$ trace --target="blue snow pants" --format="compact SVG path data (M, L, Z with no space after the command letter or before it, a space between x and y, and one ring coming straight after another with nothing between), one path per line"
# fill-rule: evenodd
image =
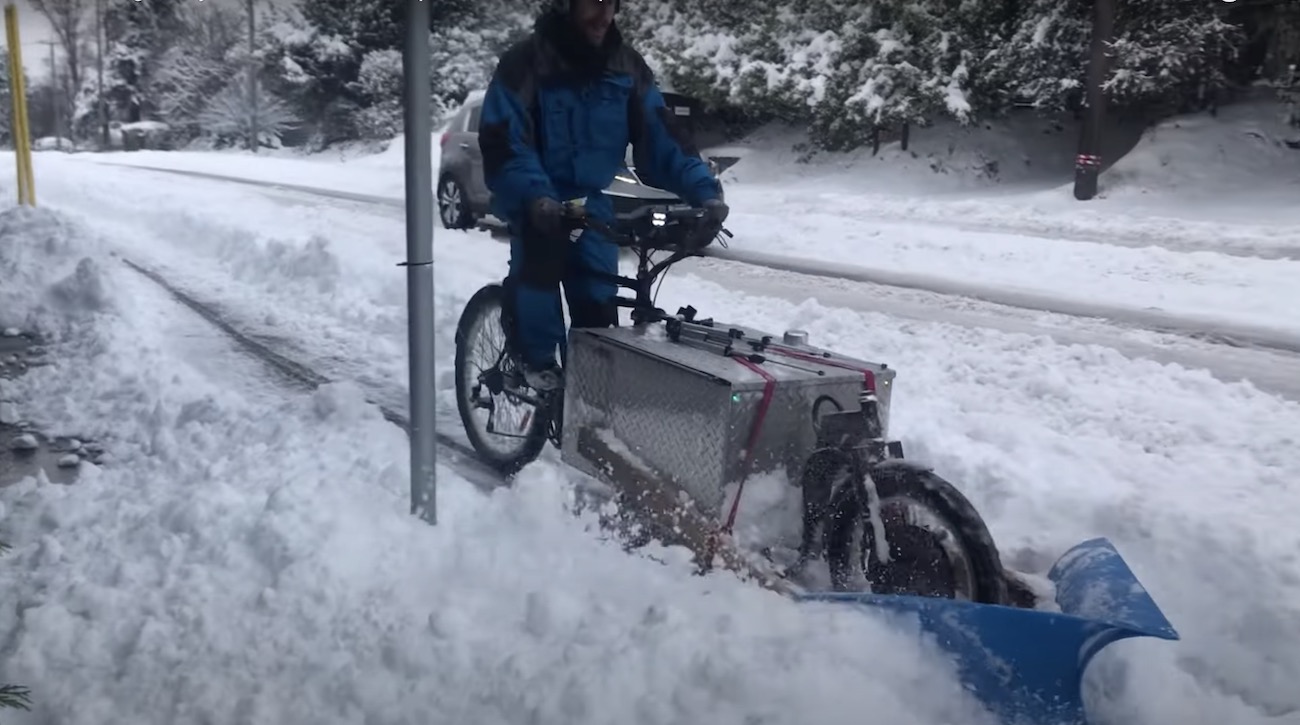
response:
M536 368L545 367L556 360L556 352L565 346L566 328L560 296L562 287L569 310L571 326L578 328L615 326L618 322L617 309L613 300L619 288L614 281L602 279L591 273L618 274L619 248L589 230L567 247L567 255L562 259L537 260L537 251L517 235L512 236L509 270L505 285L508 299L513 302L513 336L525 365Z

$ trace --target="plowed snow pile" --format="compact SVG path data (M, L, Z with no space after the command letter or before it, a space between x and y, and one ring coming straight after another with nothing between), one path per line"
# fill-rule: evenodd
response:
M6 723L356 723L614 723L856 723L866 713L894 723L982 723L940 657L906 631L856 612L802 606L721 575L699 579L674 552L659 552L664 562L629 556L568 510L570 490L555 468L540 465L513 488L488 497L447 470L439 470L441 524L432 528L406 515L406 440L351 384L335 384L270 405L241 398L224 381L201 374L180 341L152 334L155 313L136 302L140 278L105 257L102 246L50 211L6 211L0 214L0 270L20 273L5 300L43 304L93 276L109 300L85 314L43 316L45 330L63 329L52 349L59 364L27 375L21 399L65 404L32 416L55 429L83 426L106 443L111 462L100 470L88 465L75 486L57 486L31 478L0 491L0 534L16 547L0 564L0 681L29 685L36 704L31 714L6 715Z

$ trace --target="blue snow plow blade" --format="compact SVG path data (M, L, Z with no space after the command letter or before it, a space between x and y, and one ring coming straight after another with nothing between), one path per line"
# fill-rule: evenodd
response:
M1177 641L1179 635L1108 539L1098 538L1076 545L1057 561L1047 576L1054 582L1059 612L975 603L952 599L836 592L803 594L801 600L840 602L887 609L917 615L923 629L935 635L938 643L955 656L964 683L1004 722L1040 725L1087 725L1082 696L1082 677L1091 659L1109 643L1132 637L1145 636Z

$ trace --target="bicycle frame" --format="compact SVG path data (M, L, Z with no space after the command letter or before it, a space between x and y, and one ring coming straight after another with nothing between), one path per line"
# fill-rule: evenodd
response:
M702 255L700 249L682 248L680 244L672 245L655 244L654 240L669 235L684 240L697 231L703 212L696 208L676 206L656 206L645 208L619 220L632 229L626 233L621 233L601 221L585 217L573 217L574 228L588 228L601 234L618 246L635 250L638 257L636 277L587 270L595 277L632 291L632 298L616 295L613 301L617 307L631 310L632 324L637 325L659 322L672 317L654 305L652 289L655 283L668 268L686 258ZM650 216L651 233L639 233L636 222ZM652 265L651 256L655 251L670 251L669 257ZM724 228L719 228L718 235L733 236Z
M632 297L616 295L613 302L617 307L631 309L633 324L640 325L676 319L654 306L652 289L655 283L668 268L685 258L700 255L700 248L683 247L682 242L698 231L704 210L679 205L648 207L620 218L621 225L629 230L623 233L598 220L586 217L579 208L570 207L564 221L569 232L584 228L594 230L619 247L635 249L638 256L637 276L631 277L585 269L588 274L634 292ZM487 386L494 394L505 392L512 398L552 416L560 415L552 407L563 404L563 397L556 398L549 394L533 395L506 384L499 368L504 359L504 352L491 369L479 375L478 384ZM651 256L655 251L670 251L669 258L651 265ZM552 443L559 447L560 428L556 426L548 435ZM567 344L561 347L561 357L567 365ZM732 233L720 227L717 233L730 237ZM551 426L559 422L552 419Z

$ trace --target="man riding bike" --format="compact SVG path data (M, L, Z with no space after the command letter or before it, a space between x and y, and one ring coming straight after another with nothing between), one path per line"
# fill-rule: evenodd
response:
M507 335L521 358L525 380L534 390L551 391L563 386L555 351L564 344L566 329L559 295L562 282L573 327L617 326L616 285L591 273L617 274L618 248L589 228L572 242L565 221L565 202L580 201L587 216L609 223L614 218L612 203L603 191L623 167L627 146L632 144L637 173L651 185L671 191L705 212L703 222L708 228L720 228L728 213L719 183L692 144L678 128L643 57L625 43L614 19L620 0L556 0L538 19L532 34L502 54L483 101L479 137L486 184L492 194L492 213L508 223L512 239L504 315Z

